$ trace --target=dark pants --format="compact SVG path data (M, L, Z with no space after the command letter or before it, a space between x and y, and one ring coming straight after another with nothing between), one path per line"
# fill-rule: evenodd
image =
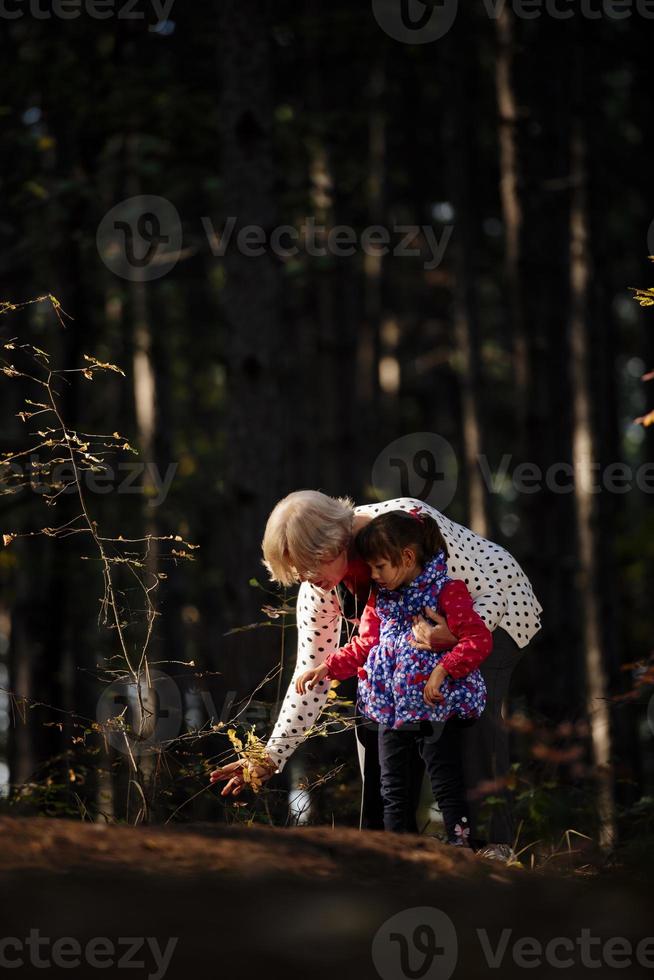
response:
M478 845L490 842L512 844L516 836L510 795L504 784L510 770L509 733L502 721L502 706L508 694L511 675L524 653L504 630L498 628L494 633L493 651L480 668L488 690L487 705L480 719L463 733L462 744L464 770L471 817L471 840ZM482 832L483 801L488 795L504 802L491 805L487 830Z
M489 841L495 843L513 843L515 834L509 794L499 788L485 793L480 797L475 794L480 784L501 781L506 778L510 767L508 734L501 721L502 704L507 695L511 675L523 652L504 630L498 628L494 633L494 650L480 668L488 689L487 705L481 718L462 732L463 771L470 812L471 839L479 845ZM360 827L364 829L384 829L378 744L377 725L367 722L358 726L356 731L363 784ZM409 758L409 779L410 815L407 820L407 831L417 832L415 819L425 767L415 744ZM482 834L481 824L483 798L487 794L504 800L503 806L496 804L492 807L490 825L487 833Z
M456 828L468 829L469 816L462 768L461 745L462 730L468 723L453 719L445 723L432 723L427 721L395 729L385 726L379 726L379 756L381 775L381 792L384 810L384 830L400 833L406 833L410 815L415 818L415 802L412 791L410 762L417 749L429 777L433 793L442 815L448 840L453 843L457 840Z

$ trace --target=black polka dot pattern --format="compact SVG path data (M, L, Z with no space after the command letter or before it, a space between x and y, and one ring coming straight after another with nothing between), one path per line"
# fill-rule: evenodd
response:
M519 647L524 647L541 627L540 616L542 609L522 568L505 549L456 523L422 501L411 498L400 498L355 508L357 513L373 516L392 510L410 510L417 506L431 515L438 523L449 550L448 570L451 577L465 582L473 598L475 609L491 630L500 626L513 638ZM297 602L298 650L295 672L267 746L269 752L280 770L302 741L324 707L330 685L328 681L321 681L312 692L312 711L304 713L306 704L295 694L295 676L319 664L338 647L341 633L341 612L336 592L324 593L308 583L300 585Z
M268 751L277 764L279 771L304 739L306 733L316 721L325 704L330 686L330 681L321 681L311 692L311 711L303 712L308 703L297 696L295 690L295 677L322 662L331 653L338 648L341 631L341 611L336 592L325 593L308 583L303 583L300 587L297 600L298 652L294 676L288 689L272 734L267 744Z

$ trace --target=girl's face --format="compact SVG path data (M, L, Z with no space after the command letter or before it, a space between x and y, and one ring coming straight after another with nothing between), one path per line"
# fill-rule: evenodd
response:
M307 581L321 589L327 591L336 587L342 580L345 575L348 564L347 550L345 549L334 558L320 562L316 566L311 572L300 576L300 581Z
M420 569L416 562L415 553L408 548L403 550L400 565L395 565L387 557L378 557L369 562L373 581L381 587L391 591L408 584L419 574Z

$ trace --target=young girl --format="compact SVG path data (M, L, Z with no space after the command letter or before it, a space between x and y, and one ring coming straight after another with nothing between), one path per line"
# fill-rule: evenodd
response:
M416 507L413 512L393 511L373 519L357 536L357 551L370 566L375 585L361 617L358 636L326 658L323 664L298 676L295 689L302 694L324 678L345 679L358 673L358 706L364 716L379 724L379 749L385 830L405 831L409 807L408 764L413 740L417 740L443 819L449 843L467 847L469 831L459 744L461 720L478 718L484 709L487 691L478 667L492 649L492 635L475 610L464 582L447 577L447 547L435 521ZM412 623L428 607L436 607L446 618L449 629L459 638L452 650L438 653L416 649L412 634Z

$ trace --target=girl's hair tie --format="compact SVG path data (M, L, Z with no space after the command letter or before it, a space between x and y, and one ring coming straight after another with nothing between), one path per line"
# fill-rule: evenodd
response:
M407 512L414 518L424 524L425 515L424 511L421 511L419 507L416 506Z

